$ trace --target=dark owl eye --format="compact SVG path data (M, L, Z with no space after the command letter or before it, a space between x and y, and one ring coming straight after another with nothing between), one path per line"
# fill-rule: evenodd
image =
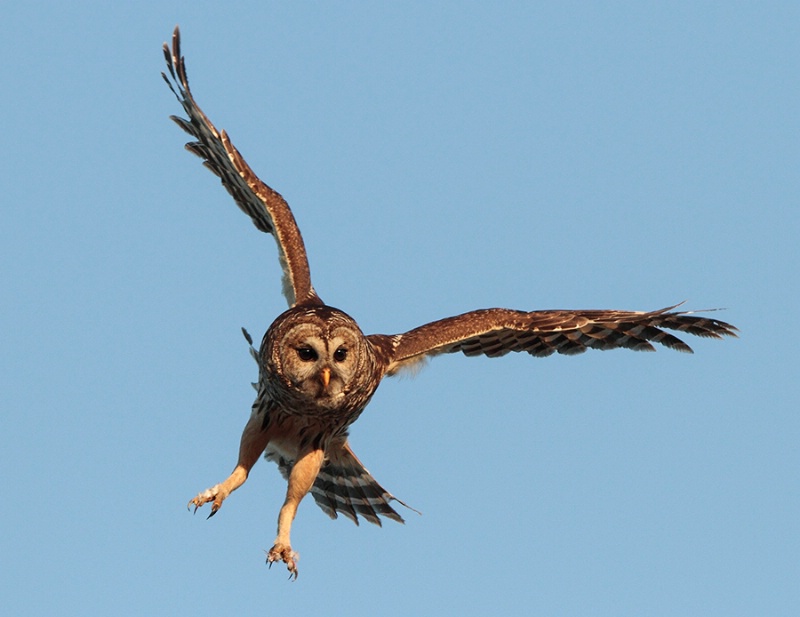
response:
M316 360L318 356L316 352L310 347L297 347L297 353L300 360L304 362L308 362Z
M348 353L346 348L342 347L336 349L333 355L334 360L337 362L343 362L346 358Z

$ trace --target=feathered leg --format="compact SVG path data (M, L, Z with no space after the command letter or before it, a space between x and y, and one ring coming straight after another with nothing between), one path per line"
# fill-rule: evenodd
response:
M292 551L290 540L290 531L299 503L310 490L321 468L324 458L324 450L316 449L307 452L298 457L289 474L286 498L279 515L277 536L274 544L267 554L267 561L270 565L276 561L282 561L286 564L291 576L296 578L298 573L295 561L298 555Z
M222 482L200 493L189 502L188 507L194 506L195 511L204 504L213 501L209 518L217 512L225 499L245 482L251 469L265 449L269 440L269 431L263 427L263 413L258 410L254 410L243 431L240 443L239 455L237 465L229 477Z

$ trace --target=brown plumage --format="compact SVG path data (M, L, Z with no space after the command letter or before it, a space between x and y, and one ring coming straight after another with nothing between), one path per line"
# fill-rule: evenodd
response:
M288 484L286 498L280 512L276 541L267 556L267 562L284 561L293 577L298 573L290 541L291 524L301 499L310 492L318 505L333 519L340 513L358 523L359 517L379 525L381 516L400 522L404 521L390 503L398 499L379 485L354 454L347 441L348 429L363 411L383 378L434 355L458 352L495 357L511 352L526 352L536 357L620 348L653 352L655 344L690 353L690 347L666 329L712 339L735 335L736 327L718 320L668 308L646 312L607 310L548 310L528 312L499 308L479 310L429 323L402 334L364 336L356 322L344 312L324 304L314 290L302 237L286 201L256 176L222 130L218 131L193 100L180 50L180 33L176 26L171 47L163 45L169 76L161 73L189 117L172 119L196 140L185 147L200 156L259 230L275 236L283 277L283 291L291 307L272 322L257 351L245 331L259 369L257 396L241 439L237 466L226 480L199 494L189 502L195 509L212 501L211 517L231 492L243 484L260 455L277 463Z

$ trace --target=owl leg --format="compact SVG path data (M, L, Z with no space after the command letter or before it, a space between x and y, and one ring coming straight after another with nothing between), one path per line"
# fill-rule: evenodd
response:
M222 482L200 493L189 502L188 507L194 506L195 513L204 503L213 502L209 518L217 512L225 499L245 482L253 465L255 464L266 447L269 440L269 431L264 429L262 414L254 411L245 427L241 438L237 465L229 477Z
M292 551L290 540L290 531L299 503L311 488L321 468L324 458L324 450L318 449L309 451L299 456L293 466L289 476L287 492L285 501L280 511L278 522L278 533L274 545L267 554L267 561L270 565L276 561L283 561L290 572L290 577L296 578L298 573L295 561L298 555Z

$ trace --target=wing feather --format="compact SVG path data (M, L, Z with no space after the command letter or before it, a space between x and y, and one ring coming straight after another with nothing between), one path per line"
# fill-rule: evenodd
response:
M317 304L322 303L312 286L307 256L302 238L291 210L282 196L259 179L233 145L225 131L218 131L196 103L190 90L184 59L181 55L179 29L176 25L172 39L172 49L165 42L163 49L170 78L162 71L162 76L185 110L188 119L172 116L172 120L183 130L197 140L186 144L187 149L204 160L204 166L217 176L241 210L250 217L257 229L274 236L278 246L279 259L283 272L283 292L290 306L301 304Z
M433 355L461 352L468 356L484 355L495 358L510 352L526 352L534 356L543 357L556 353L571 355L582 353L589 349L605 350L623 348L639 351L654 351L656 343L678 351L692 353L692 348L666 329L709 338L736 336L737 329L728 323L686 311L672 311L678 305L650 312L607 310L548 310L528 312L499 308L478 310L432 322L400 335L373 335L369 337L374 346L380 350L387 363L387 373L391 375L401 368Z

